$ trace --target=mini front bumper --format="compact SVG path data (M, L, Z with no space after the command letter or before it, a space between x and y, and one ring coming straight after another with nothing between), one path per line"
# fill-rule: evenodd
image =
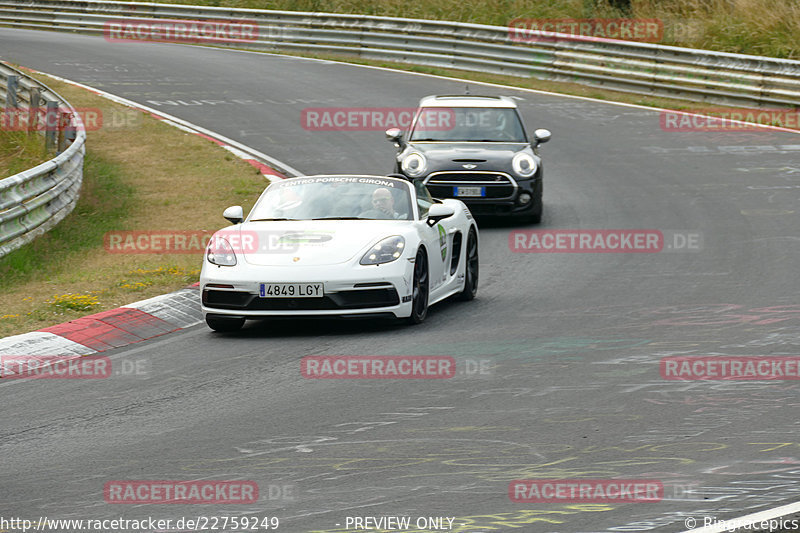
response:
M532 179L516 179L512 192L508 195L500 198L484 197L458 197L453 194L454 186L427 184L428 188L433 196L439 198L454 198L463 202L470 210L471 214L478 215L523 216L542 211L543 185L542 178L537 177ZM525 192L531 197L528 202L522 203L519 196Z

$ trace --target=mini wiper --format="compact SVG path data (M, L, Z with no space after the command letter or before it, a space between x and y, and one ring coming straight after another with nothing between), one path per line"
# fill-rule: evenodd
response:
M286 218L261 218L259 219L254 219L250 220L250 222L263 221L298 221L302 219Z
M423 138L419 139L411 139L410 142L417 142L436 141L440 141L443 139L427 138Z

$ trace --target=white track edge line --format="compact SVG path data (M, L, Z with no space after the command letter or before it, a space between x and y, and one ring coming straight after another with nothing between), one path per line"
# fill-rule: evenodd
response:
M304 173L285 163L253 148L208 129L185 120L136 102L78 82L41 71L34 71L40 74L47 76L55 80L70 84L87 90L105 98L125 106L144 111L160 117L167 121L188 129L193 133L201 133L250 155L267 163L277 170L287 173L291 177L302 176Z

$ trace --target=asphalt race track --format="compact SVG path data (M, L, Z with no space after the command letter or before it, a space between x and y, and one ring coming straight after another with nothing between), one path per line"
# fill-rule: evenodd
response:
M800 356L799 244L800 136L778 131L672 132L661 129L658 111L508 89L472 87L470 91L516 96L529 129L551 128L554 140L542 147L546 170L544 220L538 228L482 220L480 289L476 301L435 306L424 324L413 328L389 323L318 321L274 324L250 322L240 335L223 336L201 326L104 354L116 363L141 361L145 375L116 375L104 380L21 380L0 383L0 516L25 518L128 519L230 516L277 517L286 533L355 531L347 517L450 517L455 532L527 531L533 532L684 531L687 518L701 524L794 502L800 493L799 381L675 381L662 378L658 362L669 356ZM0 58L86 84L166 112L235 139L308 173L389 173L394 150L381 131L325 132L302 129L300 119L304 107L413 107L422 95L464 92L463 82L305 59L168 44L107 42L98 37L0 28ZM309 355L453 355L459 372L448 380L317 380L301 377L300 360ZM103 485L113 480L199 480L253 480L261 495L255 504L111 504L104 502ZM664 249L656 253L519 253L508 235L518 229L650 229L665 234ZM519 503L509 498L509 482L522 479L655 479L664 486L661 501Z

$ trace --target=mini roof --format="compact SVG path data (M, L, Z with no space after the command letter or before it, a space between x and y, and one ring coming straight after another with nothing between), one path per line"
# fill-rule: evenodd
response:
M505 96L462 95L432 95L420 99L419 107L473 107L496 108L516 108L517 106L513 99Z

